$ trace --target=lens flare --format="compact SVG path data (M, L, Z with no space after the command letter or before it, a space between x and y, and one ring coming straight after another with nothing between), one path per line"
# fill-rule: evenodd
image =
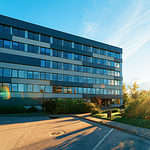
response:
M3 97L1 98L7 100L10 99L11 95L10 97L10 91L8 86L2 86L4 87L0 87L0 97Z

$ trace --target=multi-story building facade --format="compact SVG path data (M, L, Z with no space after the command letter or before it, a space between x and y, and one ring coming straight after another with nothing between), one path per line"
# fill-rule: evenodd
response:
M122 49L120 48L77 36L29 23L0 15L0 87L8 87L10 94L10 102L17 100L24 103L24 105L30 105L36 102L40 99L61 98L91 99L96 98L101 99L102 105L111 104L122 104ZM2 91L1 93L0 97L3 97Z

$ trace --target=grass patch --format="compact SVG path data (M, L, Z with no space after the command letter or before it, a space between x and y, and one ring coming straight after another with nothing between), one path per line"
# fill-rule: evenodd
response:
M127 118L123 117L121 118L117 118L113 120L121 123L123 123L133 125L139 127L146 128L150 129L150 120L148 120L137 118Z
M150 120L143 119L139 118L130 118L122 117L120 112L114 112L116 113L112 113L112 115L111 119L113 121L114 121L127 124L132 125L138 127L146 128L150 129ZM110 119L107 118L107 113L105 112L101 112L103 113L100 113L92 115L94 117L102 119L110 120Z

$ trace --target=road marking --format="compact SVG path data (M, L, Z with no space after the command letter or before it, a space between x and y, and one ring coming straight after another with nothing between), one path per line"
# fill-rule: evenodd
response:
M98 145L94 145L96 146L91 150L96 150L102 143L112 132L114 129L112 128L100 141L96 144Z

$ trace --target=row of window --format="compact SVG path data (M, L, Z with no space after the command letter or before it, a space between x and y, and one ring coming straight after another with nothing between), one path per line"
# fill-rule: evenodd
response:
M112 61L104 59L97 58L93 57L85 56L77 54L71 53L66 52L47 48L40 47L40 54L48 55L49 56L60 57L66 59L76 60L83 61L96 64L105 65L113 67L120 68L120 63L119 63ZM25 44L16 42L13 41L13 42L6 40L0 40L0 47L9 48L11 48L17 50L25 51ZM39 53L39 47L37 46L32 45L28 44L27 47L27 51L33 53Z
M94 88L87 88L75 87L71 87L55 86L40 85L32 84L17 84L13 83L15 84L8 84L9 90L13 92L29 92L46 93L51 93L68 94L94 94L115 95L121 95L121 90L110 89Z
M112 61L104 59L102 59L94 57L85 56L77 54L67 52L51 49L44 48L40 48L40 54L48 55L49 56L60 57L65 59L76 60L83 61L96 64L105 65L113 67L120 68L120 63L119 63Z
M0 25L0 32L3 32L17 36L25 38L28 38L32 40L36 40L38 41L45 42L53 44L64 47L70 48L74 48L80 51L81 50L91 52L102 55L104 55L116 58L116 59L120 59L121 58L121 54L117 54L119 53L112 52L98 48L93 47L86 45L85 45L78 43L69 41L56 38L53 37L53 38L46 35L32 32L28 31L29 32L25 32L25 30L12 27L12 32L10 26L2 25Z
M106 85L117 86L121 85L121 81L117 80L112 80L100 78L85 77L81 76L74 76L62 74L49 73L41 72L35 72L22 70L18 70L5 68L0 68L0 77L5 77L22 78L29 79L46 80L62 81L69 82L76 82L81 83L98 84L102 84Z
M113 76L120 77L120 73L119 71L115 71L103 69L90 67L85 66L77 65L66 63L52 61L46 60L41 60L41 64L40 65L41 67L50 68L64 70L70 71L81 72L88 73L97 74L108 75Z

